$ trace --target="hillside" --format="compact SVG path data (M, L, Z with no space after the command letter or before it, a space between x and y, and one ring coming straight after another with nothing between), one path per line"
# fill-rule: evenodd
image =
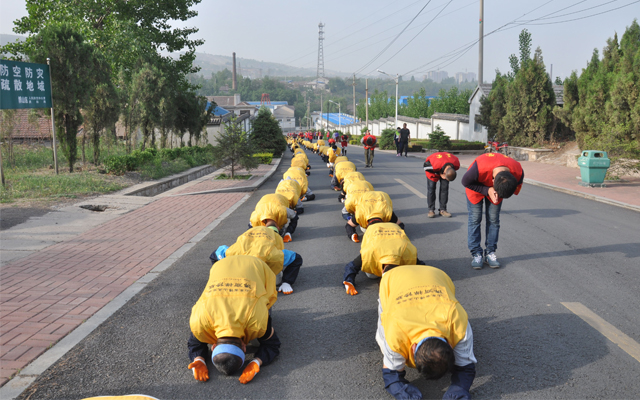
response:
M294 77L292 76L312 77L316 76L316 68L300 68L278 63L258 61L258 60L237 57L236 60L239 75L246 76L255 79L265 76ZM232 70L232 56L214 55L196 52L196 59L193 63L202 69L197 73L208 79L211 74L225 69ZM347 76L348 74L337 71L325 70L325 76Z

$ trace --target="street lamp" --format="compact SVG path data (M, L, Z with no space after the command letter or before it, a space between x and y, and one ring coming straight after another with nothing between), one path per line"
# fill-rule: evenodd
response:
M339 108L339 114L338 118L339 122L339 129L341 132L341 116L340 107L340 103L337 103L331 100L327 100L330 102L337 105Z
M384 74L394 79L395 79L396 88L395 115L395 125L394 129L398 127L398 104L399 100L398 95L398 88L399 76L397 73L395 77L379 69L377 69L377 72Z

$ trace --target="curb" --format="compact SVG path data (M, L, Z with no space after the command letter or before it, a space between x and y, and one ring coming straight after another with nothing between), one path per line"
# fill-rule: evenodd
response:
M171 267L174 263L200 241L227 217L249 199L251 194L247 194L181 247L146 274L140 278L78 327L63 338L52 347L33 361L10 380L0 389L0 398L9 400L20 396L39 376L97 328L151 282L158 277L160 273Z
M264 182L272 176L280 165L284 157L283 155L273 166L270 171L263 176L257 180L252 185L236 187L216 189L209 190L189 193L183 193L179 194L169 195L171 197L206 194L217 193L247 192L254 191L261 187Z

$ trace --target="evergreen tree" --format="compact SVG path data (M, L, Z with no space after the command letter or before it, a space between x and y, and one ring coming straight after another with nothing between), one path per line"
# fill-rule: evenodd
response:
M46 64L46 58L51 58L51 75L53 101L55 105L56 120L58 136L64 154L68 160L69 172L73 172L74 165L77 158L77 132L83 120L80 110L88 105L90 96L96 86L92 77L97 58L93 46L84 41L83 36L76 31L68 24L60 23L47 25L35 38L33 46L29 47L29 56L31 61Z
M146 64L132 77L132 83L131 104L135 103L139 114L138 118L138 122L143 134L143 138L141 147L144 151L147 142L150 138L150 146L155 149L155 127L160 121L160 104L164 89L165 80L158 68L150 64Z
M258 163L257 159L253 157L254 150L251 142L248 138L247 132L246 134L237 123L236 119L232 118L225 126L224 132L221 132L217 137L217 143L213 148L213 155L217 161L218 165L222 165L225 161L228 162L231 168L231 177L234 178L236 170L240 167L249 170L257 167Z
M286 148L286 140L280 127L277 121L266 107L262 107L259 111L257 117L253 123L253 126L250 137L252 144L258 152L268 152L273 153L275 157L279 157L283 153Z

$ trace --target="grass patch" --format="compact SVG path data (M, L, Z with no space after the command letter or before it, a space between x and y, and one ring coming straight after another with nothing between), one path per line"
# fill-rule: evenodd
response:
M231 179L231 175L230 175L223 173L219 175L214 179L227 180L225 179L243 180L247 180L251 178L253 176L251 175L242 175L236 174L233 179L232 177Z

